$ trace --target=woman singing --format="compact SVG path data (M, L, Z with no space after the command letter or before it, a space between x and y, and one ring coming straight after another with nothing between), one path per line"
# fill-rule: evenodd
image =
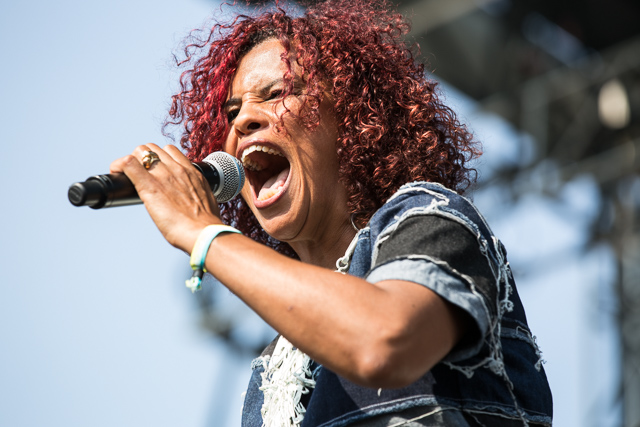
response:
M181 145L187 155L175 146L144 145L111 164L111 172L123 172L132 180L153 221L170 244L192 255L192 264L208 271L280 333L252 365L253 373L244 402L242 426L550 426L553 403L544 370L506 259L506 251L472 203L462 195L476 173L467 163L481 152L469 133L439 98L436 88L403 41L409 24L383 0L329 0L292 16L277 7L256 17L239 16L228 25L218 24L187 47L180 92L174 96L168 123L182 127ZM207 184L191 163L221 149L241 160L248 178L239 198L218 206Z

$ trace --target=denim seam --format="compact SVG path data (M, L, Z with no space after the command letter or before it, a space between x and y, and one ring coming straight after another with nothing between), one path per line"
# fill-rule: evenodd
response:
M503 379L511 396L515 411L515 416L522 421L524 426L528 426L526 410L521 409L513 390L514 387L506 371L501 341L501 324L504 313L512 311L514 304L509 298L513 291L509 278L513 277L510 267L505 258L500 241L495 236L484 218L469 200L440 184L421 182L412 182L404 185L392 196L388 199L387 203L402 195L414 193L425 193L433 197L428 206L410 208L399 216L378 235L373 245L371 265L374 265L378 255L380 245L384 242L403 220L418 215L439 215L455 221L464 226L475 235L481 252L486 258L494 276L496 288L496 298L494 302L497 310L495 320L489 322L488 343L491 354L473 366L464 366L450 362L442 362L449 368L460 372L468 378L472 377L476 368L485 367ZM474 212L480 224L476 223L454 208L449 207L450 201L449 194L455 194L463 199ZM342 260L346 261L346 271L354 253L357 242L364 229L359 231ZM471 279L470 284L471 292L480 297L484 304L484 299ZM486 240L479 225L482 225L490 237L492 245ZM540 359L535 365L537 370L542 360L539 354ZM425 188L427 185L441 191ZM322 424L327 426L340 424ZM369 226L365 233L369 233ZM535 336L532 340L535 345ZM333 421L343 418L346 414L341 417Z
M523 340L532 346L538 358L537 362L534 366L539 373L543 364L547 362L543 358L542 352L538 345L536 336L531 334L531 333L527 328L517 327L515 331L516 331L516 337Z
M391 401L387 401L381 404L375 404L360 408L357 410L351 411L329 421L319 425L316 427L337 427L355 421L357 417L361 419L385 413L389 407L394 408L394 410L403 410L412 407L422 406L426 404L437 404L438 400L433 396L414 396L406 398L396 399ZM359 417L356 415L362 415Z
M452 209L448 209L440 204L435 204L431 203L428 207L416 207L408 209L399 217L396 217L394 222L388 226L379 234L373 247L372 264L375 264L378 256L380 246L384 243L403 221L414 217L432 215L441 217L455 222L459 224L469 231L476 239L481 253L487 260L490 268L495 278L499 277L500 273L497 269L498 257L492 259L488 243L479 228L467 217ZM494 250L496 250L495 245L494 241Z
M492 402L487 402L467 399L463 402L449 398L439 398L429 395L419 395L408 398L397 399L379 404L371 405L354 410L319 425L316 427L339 427L359 420L389 412L390 407L392 411L404 410L415 407L434 405L449 409L455 409L465 413L480 413L515 420L521 420L528 426L528 421L546 423L551 423L551 417L536 411L521 409L517 407L500 405Z
M494 234L486 220L472 201L468 198L445 186L439 183L436 183L424 181L416 181L402 185L397 193L387 200L392 200L400 193L405 194L413 190L418 190L429 194L439 198L446 197L443 193L453 194L465 201L470 208L474 210L478 218L486 228L490 235L495 235ZM441 192L425 188L423 187L426 186L438 188Z
M484 337L490 333L491 317L484 297L477 291L473 290L474 284L472 278L461 273L452 267L445 261L425 255L410 255L395 258L384 263L376 267L368 273L365 279L371 282L379 281L379 276L411 281L425 287L433 291L444 299L468 312L472 318L477 319L478 326L483 338L473 349L470 349L470 354L463 353L465 359L474 356L480 349L484 341ZM426 263L425 269L431 264L444 274L461 283L465 287L469 289L474 301L476 301L481 307L480 311L474 310L475 304L468 305L462 302L471 302L466 298L462 301L449 298L450 294L440 287L409 277L400 273L393 273L388 270L394 270L394 264L403 263L406 261ZM479 314L483 318L477 318Z
M418 207L411 208L404 212L398 217L394 217L395 221L389 225L377 236L372 252L372 265L374 265L377 259L380 245L390 237L390 236L403 221L414 216L423 215L428 215L438 211L438 207L449 203L447 198L438 202L434 198L428 206Z
M488 256L487 243L479 229L464 215L458 215L450 211L441 211L437 208L448 205L449 199L443 196L441 202L436 203L432 202L426 207L411 208L404 212L395 222L384 229L379 235L374 244L372 263L373 265L378 255L380 245L391 235L405 219L423 215L438 215L454 221L462 225L475 236L481 252L486 259L493 273L496 286L496 293L499 298L500 290L500 268L494 266L495 262ZM499 336L499 328L502 315L499 304L497 304L497 318L492 322L490 317L487 318L489 343L492 348L492 354L476 365L471 367L455 365L445 361L448 367L459 371L469 378L473 377L473 371L481 366L488 365L495 374L506 377L499 341L495 335ZM482 300L487 316L490 311L486 305L484 296L477 289L474 281L469 277L455 270L445 262L424 256L427 259L442 267L454 272L468 283L472 293ZM433 194L429 190L423 189L426 193ZM508 384L512 383L507 378ZM403 192L408 193L409 189Z
M460 366L448 361L443 363L451 369L455 369L471 379L475 370L481 367L485 367L489 369L495 374L503 378L522 421L524 425L528 424L518 404L513 389L513 385L505 369L501 343L500 339L502 318L505 312L513 311L513 303L509 298L513 291L509 279L511 271L500 248L500 241L496 238L483 217L469 200L461 196L474 211L491 237L495 259L495 265L489 257L488 245L477 224L455 209L447 208L451 201L444 193L455 193L440 184L435 185L442 190L442 193L425 188L426 183L414 182L403 186L388 200L390 201L402 195L417 192L426 193L434 197L428 207L409 209L379 235L374 247L373 256L374 263L378 253L380 238L388 235L397 228L398 224L412 212L432 213L436 211L447 212L452 220L457 220L467 227L472 229L480 243L480 250L487 259L495 277L497 314L492 325L488 336L489 340L490 355L480 362L473 366ZM475 286L471 286L472 292L477 293ZM504 287L504 298L501 299L501 294Z
M472 226L475 232L479 234L479 228L475 223L462 213L454 209L448 207L450 199L447 194L455 195L465 201L468 207L472 209L476 215L477 219L492 237L495 235L484 217L479 211L477 207L467 198L450 189L439 183L432 183L424 181L417 181L403 185L387 202L394 200L398 196L414 192L418 193L422 192L442 200L446 200L446 203L440 203L437 205L442 205L444 210L464 220L463 225ZM425 188L425 186L438 188L441 191L436 191L432 189ZM495 239L494 243L500 242ZM500 248L496 246L496 251Z

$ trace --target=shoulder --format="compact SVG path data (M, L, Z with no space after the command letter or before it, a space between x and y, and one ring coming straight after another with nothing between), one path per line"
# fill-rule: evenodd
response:
M461 309L474 322L463 342L447 357L447 361L462 360L479 353L496 313L492 303L498 294L499 261L494 255L494 241L482 217L470 200L441 185L429 183L417 182L402 186L373 217L370 223L371 268L365 279L374 283L385 280L400 280L417 283L431 290L446 301Z
M454 221L461 225L477 236L489 237L492 233L483 217L473 203L467 198L440 184L425 182L413 182L404 185L374 214L369 224L372 242L392 232L402 222L417 216L436 216Z

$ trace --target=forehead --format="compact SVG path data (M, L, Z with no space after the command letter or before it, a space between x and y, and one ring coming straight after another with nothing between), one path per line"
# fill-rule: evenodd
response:
M271 82L275 79L282 78L287 71L287 66L282 60L282 55L285 51L281 43L275 39L269 39L254 47L240 60L237 71L233 78L230 90L231 94L236 94L239 92L251 91L257 89Z

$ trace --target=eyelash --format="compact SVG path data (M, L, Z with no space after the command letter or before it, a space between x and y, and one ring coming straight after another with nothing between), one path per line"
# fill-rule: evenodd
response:
M280 98L284 91L280 89L278 89L270 92L269 93L265 99L265 101L275 100L276 99ZM236 108L237 109L229 110L227 113L227 119L228 123L231 123L236 118L239 113L240 109Z
M278 89L270 92L266 99L269 100L277 99L278 98L282 95L284 91L280 89Z
M239 112L239 109L235 109L227 112L227 122L230 123L236 118Z

